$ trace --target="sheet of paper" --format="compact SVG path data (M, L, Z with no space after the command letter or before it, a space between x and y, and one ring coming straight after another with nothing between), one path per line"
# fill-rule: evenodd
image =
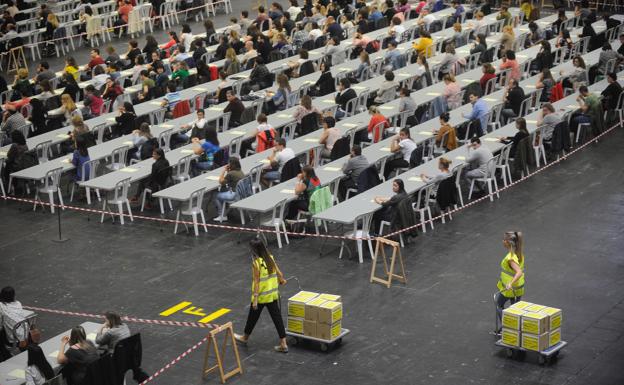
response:
M210 175L205 178L205 179L210 180L218 181L219 180L219 176L214 175Z
M427 92L426 95L433 96L439 96L442 94L438 92Z
M71 160L71 158L66 158L62 160L62 163L66 163L67 164L71 163L72 158Z
M62 139L66 139L70 138L70 135L66 134L59 134L55 136Z
M292 117L292 115L286 114L278 114L277 116L280 118L288 118Z
M306 142L315 143L316 143L320 142L318 138L307 138L303 140Z
M110 117L105 120L113 122L115 121L115 118L111 117Z
M497 99L493 98L484 98L485 101L494 102L498 101Z
M288 194L294 194L295 192L295 190L289 189L283 189L279 192L281 193Z
M396 75L406 77L412 76L411 74L405 73L399 73Z
M531 124L537 124L537 120L526 120L526 123Z
M307 80L303 83L308 84L313 84L317 83L315 81Z
M577 105L567 105L566 108L573 109L579 108L579 106Z
M434 134L430 131L419 131L418 134L423 135L430 136Z
M7 152L5 151L0 151L0 156L6 156L7 154Z
M352 123L343 123L342 126L352 128L356 127L359 125Z
M328 166L324 168L323 169L323 170L328 171L339 171L342 169L339 167Z
M386 110L390 110L394 109L394 107L388 106L379 106L379 109Z
M90 334L86 334L88 335L86 336L88 340L90 340L94 341L96 338L97 334L95 333L88 333Z
M352 86L352 88L358 90L362 90L366 89L366 87L360 86Z
M59 352L57 349L56 351L54 351L48 354L49 358L50 357L56 358Z
M322 101L323 103L334 104L335 102L334 100L330 99L323 99Z
M161 102L155 101L150 101L149 104L159 106L161 105Z
M460 160L464 160L467 159L463 156L457 156L456 159Z
M493 137L488 137L484 138L484 141L493 142L497 142L501 141L497 138Z
M171 124L160 124L160 127L167 128L172 128L175 126Z
M207 109L211 111L215 111L222 112L223 110L223 108L217 107L211 107Z
M268 164L271 162L267 159L261 159L259 162L259 163Z
M349 71L352 69L348 67L339 67L338 69L341 71Z
M25 379L25 370L23 369L14 369L7 374L12 377L21 379Z
M233 135L244 135L245 133L244 131L236 130L229 130L225 132Z
M197 88L193 88L193 90L201 92L207 91L207 89L202 87L195 87Z
M415 177L411 177L407 180L411 181L422 182L422 178L421 178L417 176Z
M180 151L183 154L193 154L194 152L193 150L189 149L184 149Z
M379 149L381 150L379 151L385 152L389 152L391 151L389 147L384 147Z
M124 141L122 144L130 146L132 146L135 144L131 141Z
M126 167L119 170L119 171L123 172L132 173L138 171L138 169L134 168Z

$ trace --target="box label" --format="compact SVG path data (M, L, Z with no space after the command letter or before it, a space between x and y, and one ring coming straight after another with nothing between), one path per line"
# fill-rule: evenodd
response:
M502 330L501 337L503 343L507 345L514 346L519 346L520 344L520 339L521 333L517 330L515 330L503 328Z
M304 322L303 318L300 318L288 317L287 324L287 329L292 332L300 334L304 334Z
M549 347L553 346L557 344L561 341L561 329L557 329L552 331L549 333L549 341L548 345Z

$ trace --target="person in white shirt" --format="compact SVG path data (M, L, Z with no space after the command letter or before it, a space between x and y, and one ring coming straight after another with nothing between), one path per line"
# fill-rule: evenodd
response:
M252 41L246 41L245 44L245 52L242 57L241 62L243 65L247 65L246 64L249 59L257 57L258 55L257 51L254 49Z
M321 36L323 35L323 33L319 26L316 22L313 22L307 25L306 28L310 28L309 33L309 38L313 40L315 40Z
M392 18L391 23L392 24L390 28L389 29L389 36L394 38L395 41L399 43L402 41L403 34L406 30L404 26L400 24L402 23L400 18L396 16Z
M191 50L191 46L193 39L193 37L190 26L187 24L183 24L182 28L182 32L180 36L180 42L183 43L184 49L185 47L186 52L190 52Z
M20 302L15 299L15 291L13 287L7 286L0 291L0 324L4 329L8 342L12 344L26 340L28 332L27 328L19 328L16 332L16 336L14 336L13 331L14 326L25 319L25 312Z
M399 168L409 168L411 154L417 148L416 143L410 138L410 132L408 128L403 128L393 139L390 149L391 153L400 154L402 156L386 162L384 173L385 179L388 180L393 171Z
M435 16L429 12L429 9L425 8L421 11L421 13L417 21L418 25L424 25L427 30L429 30L432 23L437 20Z
M36 344L30 344L27 349L27 367L25 371L25 385L44 385L46 381L52 379L55 375L51 366L45 356L40 346Z
M290 15L292 20L296 20L298 14L302 11L298 4L298 1L296 0L290 0L290 2L291 6L287 9L287 11Z
M238 20L236 17L232 17L231 19L230 17L230 23L226 28L224 32L225 35L229 35L231 31L235 31L238 35L242 35L241 34L242 27L238 24Z
M264 186L269 186L272 181L280 181L280 174L279 167L283 166L287 162L295 157L294 151L291 149L286 147L286 140L283 138L277 138L275 146L271 155L267 158L270 164L268 171L264 172L262 176L262 182Z

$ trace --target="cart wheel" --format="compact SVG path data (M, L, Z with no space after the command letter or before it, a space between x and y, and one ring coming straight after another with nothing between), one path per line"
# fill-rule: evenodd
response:
M336 347L341 345L342 341L342 338L338 338L340 339L336 340L335 345Z
M514 350L510 348L506 349L506 355L508 358L512 358L514 354Z
M297 345L301 342L300 341L299 337L292 337L292 339L291 344L293 345Z
M324 343L321 343L320 347L321 351L326 352L330 349L329 348L328 344Z
M547 359L547 357L543 355L539 355L538 361L540 365L544 365L546 363Z

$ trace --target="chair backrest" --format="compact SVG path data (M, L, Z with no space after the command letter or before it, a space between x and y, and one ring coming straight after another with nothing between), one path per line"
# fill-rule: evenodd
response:
M128 370L140 368L142 360L142 345L140 332L118 341L115 346L112 358L113 360L115 371L115 378L118 384L123 384L125 374Z
M495 77L494 77L490 79L486 82L485 92L485 96L486 95L490 94L495 91L497 82L499 80Z
M256 120L261 113L262 113L262 109L264 104L264 99L260 98L261 99L257 99L252 102L252 108L254 112L255 118Z
M282 133L281 137L285 139L286 139L287 144L290 140L293 140L295 135L296 125L297 125L296 121L290 123L286 125L282 128Z
M499 157L498 156L497 166L501 166L506 165L509 163L509 158L512 145L511 143L501 149Z
M355 115L357 113L358 99L357 97L350 99L346 104L346 115L347 117Z
M499 86L502 88L507 86L510 78L511 78L511 68L503 70L502 70L499 75Z
M286 103L287 101L286 108L288 108L295 107L299 102L299 93L297 92L290 92L287 97Z
M158 146L162 148L164 152L170 151L170 140L173 133L173 129L167 129L160 133L158 137Z
M533 102L533 99L530 94L529 96L525 98L522 102L520 106L519 115L519 117L523 117L527 115Z
M63 167L60 167L47 171L44 178L44 188L47 190L57 190L60 185L60 178L63 171Z
M91 131L96 140L96 143L99 144L103 143L103 139L104 133L107 127L107 123L103 123L97 125L93 127Z
M360 91L358 96L357 99L357 105L356 107L357 111L363 112L367 111L367 101L370 94L370 90L369 88L365 88L365 89Z
M86 181L95 178L97 175L97 171L99 164L100 160L98 159L92 159L94 160L89 160L84 162L81 167L81 180L79 181Z
M156 110L149 113L149 118L151 126L152 125L158 125L163 123L165 116L166 112L166 108L161 108Z
M249 197L253 195L254 191L253 190L253 180L252 175L248 175L240 180L239 180L235 188L235 200L241 200Z
M382 121L375 125L372 130L371 135L372 133L372 143L376 143L382 140L383 139L383 135L386 123L388 123L386 121Z
M32 128L32 123L27 123L17 128L17 130L21 131L24 136L24 138L28 138Z
M488 172L486 176L488 178L493 178L495 173L496 167L500 154L498 154L490 159L487 163L487 170Z
M229 129L229 123L231 115L231 112L229 112L222 114L216 121L216 128L217 132L221 132L225 131Z
M181 180L190 178L190 163L192 159L192 155L190 154L179 159L175 167L176 171L176 178Z
M130 185L131 177L128 177L121 180L116 183L113 191L114 193L114 200L117 201L126 201L128 198L128 193Z
M202 209L203 200L205 191L205 188L200 188L191 193L190 197L188 201L188 209L189 211L193 211Z
M249 171L249 175L252 179L252 188L254 192L257 192L261 190L261 183L262 169L263 171L265 165L261 164L254 167Z
M50 145L51 147L52 141L50 140L39 143L35 146L35 152L39 160L39 163L43 163L48 161L49 151Z
M467 61L467 66L466 70L471 70L476 68L478 64L479 59L481 55L481 52L477 52L475 53L470 55Z
M236 156L240 157L241 145L244 136L239 136L233 139L232 139L228 145L228 152L229 156Z
M127 157L127 153L129 149L129 147L125 145L114 149L111 153L111 164L115 164L126 165Z

